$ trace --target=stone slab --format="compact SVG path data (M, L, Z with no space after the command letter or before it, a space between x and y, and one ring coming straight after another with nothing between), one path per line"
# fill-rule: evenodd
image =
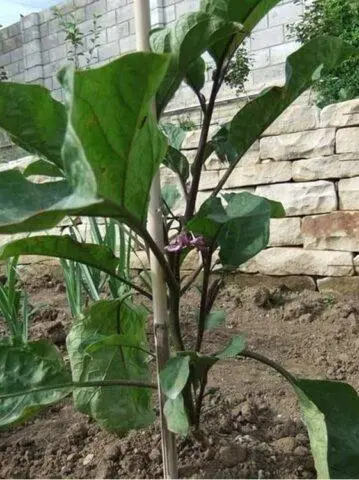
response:
M319 213L327 213L337 209L337 198L333 182L323 181L296 183L284 183L261 186L257 186L255 193L273 200L280 201L283 205L287 216L294 216L309 215Z
M354 178L343 179L338 182L339 206L340 210L359 210L359 176Z
M337 130L336 137L336 153L355 153L359 151L359 127L349 127L347 128L341 128Z
M320 118L320 122L322 127L343 127L348 126L359 125L359 100L356 99L330 105L324 108L321 112Z
M272 136L311 130L319 128L320 124L320 110L317 106L297 105L293 105L283 112L271 125L264 133L263 136Z
M292 162L285 161L281 162L272 162L268 162L251 165L242 166L240 165L234 169L224 186L224 188L232 188L248 186L262 185L290 181L292 177Z
M301 233L301 219L296 217L291 217L287 218L271 219L270 224L270 237L269 246L295 246L302 245L303 241Z
M317 282L318 290L323 293L328 292L339 293L343 295L350 295L359 293L359 276L353 276L351 277L327 277L322 279L318 279Z
M348 178L359 175L359 151L358 154L341 154L302 160L294 161L292 167L292 175L294 181L307 181L323 179L331 179Z
M260 156L262 160L268 158L279 161L284 160L291 160L303 158L309 158L315 156L329 155L334 154L335 138L335 128L327 128L281 135L264 137L260 141Z
M338 211L328 214L313 216L308 216L303 218L302 223L302 233L304 244L304 248L311 249L329 250L350 251L359 251L359 212Z
M354 273L353 258L351 253L347 252L308 250L300 248L280 247L273 247L262 251L255 257L241 267L240 270L246 273L259 273L269 275L307 275L330 276L352 276Z

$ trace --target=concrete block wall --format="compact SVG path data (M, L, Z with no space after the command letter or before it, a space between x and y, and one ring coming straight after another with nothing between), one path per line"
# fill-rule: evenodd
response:
M4 66L11 80L19 82L40 83L53 91L56 98L62 99L60 87L56 79L56 73L67 61L67 57L70 46L65 42L65 35L50 8L41 12L28 15L16 23L0 30L0 65ZM259 24L247 42L252 58L252 70L247 85L248 93L258 91L272 83L280 82L284 77L284 63L286 56L299 46L289 37L287 26L298 19L303 10L302 4L293 3L293 0L283 0ZM79 27L85 36L83 52L88 52L93 14L101 15L99 22L101 32L99 40L99 47L95 53L92 64L99 66L135 48L135 37L133 0L70 0L58 5L63 12L73 14L79 23ZM153 26L170 25L183 14L198 9L200 0L151 0L151 17ZM171 103L169 110L182 109L197 104L189 88L184 87ZM222 98L234 98L234 92L229 89L223 89Z

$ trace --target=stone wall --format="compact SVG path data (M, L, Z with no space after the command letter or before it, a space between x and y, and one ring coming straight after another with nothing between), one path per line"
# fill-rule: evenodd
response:
M359 99L329 106L322 110L310 105L295 105L289 108L264 134L244 156L225 185L224 190L237 192L248 191L282 202L286 212L286 218L271 220L270 246L240 268L241 272L274 276L310 276L309 285L313 278L319 289L339 288L359 291ZM225 166L213 155L209 160L201 181L198 205L204 201L223 175ZM184 153L193 158L195 150L191 151L197 144L200 133L195 131L189 134L184 145ZM172 175L166 171L165 181L173 181Z

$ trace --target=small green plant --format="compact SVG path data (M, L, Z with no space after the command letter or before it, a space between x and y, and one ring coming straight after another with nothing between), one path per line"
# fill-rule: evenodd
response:
M84 35L79 26L79 23L74 14L64 14L59 7L54 7L53 12L54 18L58 19L60 25L65 34L65 40L71 45L71 49L67 51L68 60L73 62L76 69L80 69L80 57L85 57L86 67L89 68L94 58L95 52L99 45L98 42L101 27L99 26L98 21L101 15L93 14L92 27L90 30L90 37L89 39L90 45L85 55L84 52Z
M290 27L291 34L300 42L305 43L315 38L325 35L333 35L344 40L354 47L359 47L359 3L355 0L315 0L305 5L305 10L299 23ZM322 76L314 82L313 87L317 95L316 103L321 107L334 103L359 97L359 84L358 80L359 70L359 59L357 56L347 60L325 75Z
M0 284L0 313L4 321L8 331L8 333L12 341L20 340L26 344L28 341L29 326L31 318L37 311L31 307L28 301L28 297L26 292L18 288L17 284L18 280L17 269L18 257L14 257L7 260L6 271L6 281L4 285Z
M189 115L186 115L188 116L178 118L178 124L180 128L184 131L192 131L196 129L197 127L196 123L191 119Z
M130 261L133 250L131 245L132 241L130 236L123 225L115 220L111 219L104 219L104 223L100 227L96 218L90 218L88 227L90 231L91 240L97 245L110 249L115 254L117 252L121 260L118 270L121 279L109 275L87 265L72 260L62 259L60 261L64 274L64 278L68 302L73 318L79 316L91 302L95 302L110 295L112 299L122 298L128 295L131 290L130 286L131 282ZM78 242L85 243L85 239L83 233L79 230L79 225L73 222L73 225L67 228L71 237Z
M0 250L0 260L22 254L55 256L95 269L130 286L129 295L96 301L77 317L66 339L70 370L51 344L34 342L26 350L0 346L0 427L23 420L37 409L54 403L72 393L76 409L91 416L104 428L122 434L132 429L146 427L154 421L151 390L159 389L164 457L166 477L177 478L175 444L170 432L183 436L200 427L203 403L211 370L220 361L239 358L259 361L283 376L296 393L308 432L319 478L354 478L359 476L359 399L356 391L346 383L306 379L294 376L277 363L249 347L240 335L235 335L219 352L203 348L206 332L223 324L226 313L214 307L222 282L213 272L220 262L225 272L237 268L268 246L270 219L285 216L283 206L275 201L249 193L222 193L228 179L248 149L289 105L311 86L313 81L358 53L357 49L337 38L327 36L313 39L288 57L286 83L268 89L250 101L211 137L210 130L217 99L234 55L256 25L281 0L202 0L200 10L182 16L172 27L152 30L150 37L152 52L139 52L125 55L101 68L79 72L69 65L57 75L65 93L66 105L54 100L49 91L36 85L0 84L0 125L22 146L45 157L46 163L37 164L37 172L49 172L50 163L58 178L40 184L31 182L17 170L0 172L0 233L32 232L54 227L67 216L114 219L139 238L151 256L151 292L133 279L123 278L124 253L99 242L81 242L68 235L39 235L9 242ZM203 114L200 138L195 158L191 165L181 148L186 133L179 125L163 123L163 114L184 80L193 89ZM227 161L228 167L206 201L198 206L199 185L208 159L214 153ZM180 314L184 295L199 277L200 291L196 320L189 332ZM151 301L156 352L151 352L147 339L148 311L137 300L136 293ZM159 192L160 164L172 169L179 183ZM205 54L210 55L215 65L208 96L204 87L206 76ZM191 251L198 256L200 264L190 278L185 274L186 260ZM171 204L181 193L184 200L182 211L174 214ZM157 359L156 384L148 364L149 354ZM136 1L136 13L148 2ZM28 375L17 375L21 368ZM170 345L166 342L169 327Z

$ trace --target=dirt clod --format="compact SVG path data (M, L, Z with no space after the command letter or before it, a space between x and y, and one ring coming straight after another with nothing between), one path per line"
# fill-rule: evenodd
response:
M247 456L247 452L245 448L239 445L226 445L228 446L221 447L218 454L218 458L222 463L226 467L235 467L238 463L246 461Z

